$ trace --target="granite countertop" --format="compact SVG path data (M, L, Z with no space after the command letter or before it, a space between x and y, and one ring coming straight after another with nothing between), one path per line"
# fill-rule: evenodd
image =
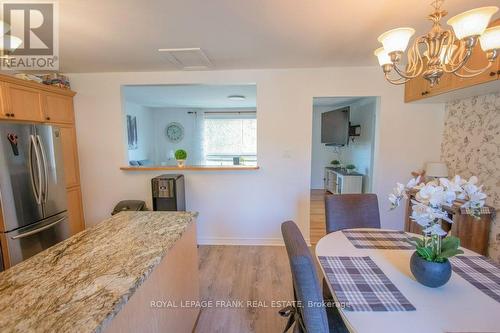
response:
M121 309L182 235L187 228L195 219L197 213L181 212L122 212L97 225L81 232L13 267L0 274L0 332L99 332Z
M348 173L345 169L332 167L327 167L325 168L333 171L341 175L346 176L363 176L363 174L356 172L352 172Z

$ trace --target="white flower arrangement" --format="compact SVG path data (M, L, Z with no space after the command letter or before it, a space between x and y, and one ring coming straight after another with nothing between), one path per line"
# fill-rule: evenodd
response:
M423 227L424 234L435 236L444 236L447 234L441 227L440 220L444 220L453 224L443 206L451 206L457 199L464 201L462 207L471 209L474 217L479 217L480 208L484 206L487 195L482 192L482 186L477 185L478 179L474 175L467 181L457 175L452 179L441 178L438 180L433 180L426 183L421 182L420 176L410 180L406 186L398 182L397 185L389 195L389 200L391 203L391 210L399 207L403 199L408 197L408 192L412 190L418 190L412 202L412 210L411 219Z

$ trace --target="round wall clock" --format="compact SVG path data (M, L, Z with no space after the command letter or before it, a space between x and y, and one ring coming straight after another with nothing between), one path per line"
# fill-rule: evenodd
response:
M184 134L184 128L180 123L176 122L172 122L167 125L165 129L165 133L167 138L170 142L176 143L180 142L183 138Z

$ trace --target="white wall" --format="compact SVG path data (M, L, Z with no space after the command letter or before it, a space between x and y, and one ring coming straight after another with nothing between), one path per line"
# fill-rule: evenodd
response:
M193 144L195 120L194 115L187 112L195 111L197 110L182 108L150 108L149 110L153 115L153 131L155 140L153 146L155 152L154 159L156 164L164 163L168 165L175 165L176 161L172 154L178 149L184 149L188 153L188 157L186 161L187 166L195 164L193 154ZM184 137L179 143L173 143L168 140L165 133L166 126L172 122L179 122L184 128Z
M276 70L249 70L227 71L70 74L72 88L76 91L75 104L85 217L88 226L94 225L108 216L115 203L124 199L145 199L150 204L150 179L163 172L125 172L118 169L126 163L126 150L123 146L124 134L122 121L120 86L124 84L186 84L190 83L221 84L256 83L257 89L259 171L203 172L185 172L188 209L199 211L198 236L200 243L281 244L280 223L291 218L298 223L307 239L309 235L309 198L311 169L312 99L317 96L381 96L376 125L378 129L375 143L374 192L379 194L383 228L403 228L403 211L388 212L389 206L385 198L395 182L407 179L410 171L422 166L425 161L439 159L444 109L443 104L403 104L403 87L386 84L379 68L368 67L352 68L331 68Z
M132 149L128 150L128 160L150 160L154 158L153 142L154 138L153 134L150 130L153 125L153 120L150 114L148 114L146 108L140 105L128 102L124 103L124 112L122 120L122 124L124 127L125 134L123 144L128 148L128 139L126 133L126 115L136 116L137 128L137 149Z
M330 106L313 106L312 140L311 182L311 189L324 189L324 168L329 165L333 159L339 159L344 165L353 164L357 167L357 171L363 174L363 193L371 192L371 188L373 167L373 156L375 132L375 123L377 102L377 98L373 97L367 97L360 100L342 105L338 104ZM354 142L350 141L348 146L340 147L331 147L321 143L321 114L325 112L340 108L346 106L350 106L350 120L352 125L361 125L361 132L360 136L354 138Z
M342 155L346 162L355 165L357 171L363 174L363 193L370 193L372 188L373 158L374 142L377 99L375 98L368 98L356 102L351 105L351 113L350 120L353 125L361 125L361 132L359 137L355 137L353 142L351 141L344 151Z

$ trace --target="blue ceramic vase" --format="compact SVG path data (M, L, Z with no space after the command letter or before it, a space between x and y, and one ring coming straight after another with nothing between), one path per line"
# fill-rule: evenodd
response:
M452 271L450 262L447 259L444 263L430 262L423 259L415 252L414 252L410 260L410 267L411 271L418 282L428 287L434 288L439 287L447 283L451 276Z

